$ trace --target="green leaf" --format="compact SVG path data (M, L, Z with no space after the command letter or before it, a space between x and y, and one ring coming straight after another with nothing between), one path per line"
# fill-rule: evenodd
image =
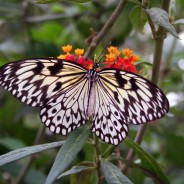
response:
M146 66L144 65L152 67L153 65L154 64L144 61L143 62L139 62L135 63L135 66L141 65Z
M145 23L146 25L147 19L146 15L141 6L135 6L132 10L129 15L130 19L131 22L135 29L136 29L141 32L143 30Z
M173 22L171 23L174 24L184 24L184 19L179 19Z
M84 170L81 172L73 174L71 174L69 178L70 178L70 184L92 184L96 183L97 177L96 179L96 175L95 168L90 166L91 168L92 169L88 169ZM94 163L93 164L94 166Z
M45 182L46 178L45 174L37 169L33 168L29 168L29 169L25 177L24 177L22 182L20 183L31 184L43 184ZM20 163L14 162L10 163L9 163L0 167L0 173L7 173L11 175L11 177L15 178L19 175L21 170L22 170L24 166L24 162L23 161L21 166ZM0 182L1 184L1 180Z
M59 179L64 176L68 176L67 175L79 173L83 171L94 169L93 167L81 166L73 166L71 169L61 174L58 178Z
M130 0L128 1L136 4L139 5L142 5L140 4L142 3L137 0Z
M159 177L158 178L156 174L149 169L139 164L137 164L131 161L125 159L121 157L116 156L112 156L112 159L118 160L122 160L124 164L125 163L128 167L135 168L136 168L140 171L147 176L149 176L153 178L155 180L153 181L158 181L158 183L162 183L162 181Z
M18 149L10 152L6 154L0 156L0 166L13 161L18 160L25 157L30 155L36 153L46 150L56 147L60 146L65 142L63 141L58 141L60 142L56 142L45 144L34 146Z
M35 29L32 29L32 34L33 38L37 41L42 41L50 43L57 43L59 35L60 35L63 29L63 27L59 24L55 22L46 22L42 24L41 29L40 27Z
M40 4L44 4L53 3L57 1L60 1L58 0L36 0L36 3ZM62 1L68 1L80 3L84 3L92 1L93 0L59 0Z
M184 146L183 148L184 137L182 135L178 135L174 132L168 131L167 130L164 132L164 136L166 143L166 149L164 151L164 157L169 163L173 163L175 166L183 168L184 163L183 154L176 154L176 144L177 146L177 152L180 153L184 153Z
M93 0L61 0L64 1L70 1L80 3L84 3L92 1Z
M49 184L53 183L60 174L70 165L77 155L78 153L82 148L84 143L89 135L90 131L89 132L89 127L85 127L83 126L70 133L64 145L62 146L57 155L54 163L52 167L48 176L45 184Z
M0 139L0 144L5 146L6 147L11 150L13 150L27 146L20 140L15 138L7 137L5 137Z
M108 184L132 184L132 182L124 175L122 173L119 168L114 165L110 162L103 159L101 159L101 164L102 172L104 173L105 179L107 183Z
M36 3L41 4L47 4L57 2L59 0L36 0Z
M162 183L166 184L170 184L169 180L165 174L163 172L159 165L151 155L150 155L145 151L137 144L127 137L125 140L125 141L139 156L141 160L141 164L146 168L153 172L162 182Z
M169 19L169 17L166 11L160 8L153 8L145 10L149 15L153 22L154 23L158 25L163 27L164 28L174 36L178 38L179 38L176 32L174 27L170 24Z

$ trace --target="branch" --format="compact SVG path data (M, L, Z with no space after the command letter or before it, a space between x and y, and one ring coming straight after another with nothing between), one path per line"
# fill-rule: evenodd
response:
M114 11L111 16L106 23L102 28L99 33L95 36L93 38L90 45L85 53L84 57L87 58L94 50L101 40L106 34L115 22L121 13L125 6L127 2L127 0L120 0L119 3Z
M152 77L151 81L156 84L158 83L160 67L162 55L163 44L165 37L164 38L165 31L163 27L159 26L157 33L156 31L157 37L156 39L155 37L155 46L154 53L153 64L152 73ZM134 140L135 143L141 144L142 141L145 133L147 129L148 124L143 124L138 131ZM169 10L170 0L164 0L162 5L162 9L164 9L167 13ZM128 152L126 159L129 160L133 160L135 154L132 149ZM128 168L125 164L123 168L120 169L124 172L125 173L126 173Z

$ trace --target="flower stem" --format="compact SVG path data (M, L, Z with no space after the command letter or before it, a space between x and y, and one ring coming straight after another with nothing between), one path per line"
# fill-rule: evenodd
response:
M102 175L100 163L101 155L101 148L100 143L98 138L94 133L94 140L95 152L95 156L96 160L95 163L96 161L97 175L98 177L97 184L100 184L102 180L101 179Z
M165 31L163 27L159 26L159 27L156 33L155 43L154 54L153 62L152 75L151 81L156 84L158 83L160 67L162 55L163 44L165 37ZM141 144L142 141L145 133L147 129L148 124L143 124L145 125L142 125L137 133L135 138L134 141L136 143ZM170 0L163 0L162 9L164 9L167 13L169 10ZM126 157L127 160L133 160L135 154L131 148L128 153ZM120 169L124 172L125 173L126 173L128 168L125 164L123 168Z
M124 8L127 2L127 0L120 0L119 3L114 11L111 16L106 23L99 32L96 36L94 36L90 45L85 53L84 57L87 58L93 51L101 40L106 34L109 31L113 24L114 24Z

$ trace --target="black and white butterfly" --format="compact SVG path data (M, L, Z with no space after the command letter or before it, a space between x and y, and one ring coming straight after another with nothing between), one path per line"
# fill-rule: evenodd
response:
M70 61L57 59L48 59L40 58L38 59L31 59L15 61L0 67L0 86L9 91L22 102L34 107L40 107L40 113L41 121L53 132L59 134L66 135L78 127L84 124L92 117L92 125L91 130L104 142L116 145L120 143L128 134L128 124L142 124L157 119L161 118L168 112L169 106L168 100L164 94L156 85L136 74L118 69L103 69L97 72L98 64L94 64L92 69L88 70L76 63Z

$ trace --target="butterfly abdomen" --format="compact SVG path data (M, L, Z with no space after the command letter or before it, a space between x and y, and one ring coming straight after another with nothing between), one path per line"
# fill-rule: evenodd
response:
M97 75L96 70L94 67L91 71L90 69L88 73L89 87L87 108L86 115L89 117L94 117L95 113L96 100L95 87L97 86L95 86Z

